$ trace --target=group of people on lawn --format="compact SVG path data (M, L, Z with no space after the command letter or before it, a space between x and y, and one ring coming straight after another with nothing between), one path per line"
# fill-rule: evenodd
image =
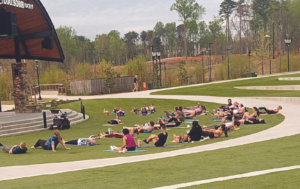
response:
M91 136L88 138L82 138L68 141L64 141L60 135L59 131L55 130L53 135L47 140L43 140L39 139L31 149L35 149L39 147L43 148L45 150L52 150L54 153L59 143L66 149L71 149L65 146L67 145L95 145L97 140L100 138L109 138L114 137L123 139L123 144L121 147L111 146L111 149L120 153L124 153L127 151L136 151L136 144L134 138L133 139L134 134L147 133L152 135L142 141L147 144L151 142L157 147L161 147L164 146L168 138L167 127L177 127L183 123L188 119L195 117L197 115L205 115L206 108L199 103L198 103L196 107L192 107L182 108L181 106L175 107L172 113L165 111L165 118L159 119L158 124L156 124L152 121L147 124L141 126L137 125L131 128L127 127L123 127L123 130L115 133L101 133L97 136ZM279 106L274 110L263 107L258 108L253 106L253 112L251 115L243 105L236 102L232 103L231 99L228 99L228 103L226 106L222 106L214 110L214 113L211 113L212 118L217 120L221 119L221 124L208 127L206 126L201 127L197 121L193 121L191 130L185 135L179 135L173 134L173 142L189 142L217 138L223 135L223 132L227 138L228 136L228 132L232 130L237 130L241 124L260 124L265 123L264 119L258 119L259 115L278 114L283 107ZM21 141L20 145L9 146L5 146L0 143L0 149L10 154L22 154L27 152L26 143ZM146 109L150 111L157 111L152 103L148 109L145 104L141 110ZM158 135L152 134L155 129L160 129L162 132ZM113 122L118 125L121 121L117 118L118 121ZM136 112L134 106L132 113ZM260 112L259 110L264 110L264 112ZM121 108L117 112L121 110Z

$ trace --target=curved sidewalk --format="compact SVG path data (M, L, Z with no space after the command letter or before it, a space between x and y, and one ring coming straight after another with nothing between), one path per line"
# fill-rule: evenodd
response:
M5 180L10 180L20 178L54 174L96 168L123 164L164 158L177 156L180 155L191 154L206 151L210 151L225 148L243 145L258 142L294 135L300 133L300 127L296 124L297 122L298 113L292 110L299 109L299 105L296 104L282 103L283 108L282 114L286 116L286 119L280 124L267 130L258 133L234 139L201 146L178 150L167 152L152 154L135 156L100 159L59 163L41 164L20 166L2 167L0 169L0 181ZM191 96L151 96L144 92L139 93L131 93L131 96L126 98L145 98L168 99L177 99L197 101L205 101L210 102L223 103L227 101L227 98L221 97ZM237 101L241 102L247 106L261 106L262 104L267 107L276 107L278 102L269 101L246 98L233 98L233 101ZM113 95L109 98L123 98L122 95Z

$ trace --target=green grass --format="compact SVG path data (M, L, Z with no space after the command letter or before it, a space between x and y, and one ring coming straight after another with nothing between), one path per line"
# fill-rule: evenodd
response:
M173 89L155 92L151 93L153 95L188 95L211 96L232 97L250 97L254 96L259 97L300 97L299 91L272 91L252 90L248 90L236 89L233 87L244 86L266 86L289 85L300 85L300 81L278 81L278 77L300 77L300 74L291 74L293 75L272 76L274 77L258 78L253 79L238 81L233 81L224 83L214 84L210 84L201 86L193 87L189 87L182 89Z
M253 177L237 179L219 182L209 183L211 184L205 184L197 186L186 187L185 189L199 189L197 188L206 189L212 188L215 189L222 189L225 187L224 186L232 188L245 189L254 188L275 189L283 189L281 188L290 189L294 189L299 188L300 182L299 176L300 174L300 170L296 168L296 170L272 173L266 175L262 175Z
M152 120L156 122L157 118L163 115L163 111L167 110L171 111L175 106L194 106L198 103L193 101L175 100L145 99L102 99L98 100L87 100L82 102L86 108L86 114L90 116L89 120L80 124L73 126L68 130L61 131L61 135L65 141L86 137L92 135L96 135L101 132L107 131L108 127L101 126L109 120L114 119L114 115L107 116L107 115L103 113L103 108L112 110L114 106L123 108L127 114L127 116L121 118L125 124L118 126L112 127L113 131L121 130L123 126L132 126L135 124L143 124ZM10 155L0 152L0 156L6 158L1 158L0 167L7 166L36 164L58 162L64 162L80 160L95 159L108 158L124 156L140 155L175 150L169 148L165 149L159 148L155 148L147 149L147 152L138 154L130 154L130 153L121 155L116 153L108 153L102 151L109 149L110 145L120 146L122 143L122 139L100 139L97 146L89 147L71 147L71 150L64 150L60 145L55 153L40 149L32 150L30 149L27 154L21 155ZM267 129L276 125L284 120L284 115L270 115L268 116L263 116L267 123L262 125L242 126L240 130L229 133L229 137L227 138L223 136L221 138L214 140L209 140L204 142L191 144L186 144L184 148L208 144L231 139L251 134ZM11 137L1 138L1 143L7 145L12 145L24 141L26 142L28 147L33 146L38 139L48 139L53 133L53 131L47 131ZM130 113L132 106L140 107L144 104L149 105L153 102L159 112L146 117L137 115ZM199 122L202 125L207 125L207 126L219 124L213 121L209 115L207 116L198 116ZM169 136L167 144L175 144L171 142L173 133L180 134L185 134L187 129L173 128L175 129L168 130ZM68 104L62 105L59 108L68 108L80 112L80 102L76 102ZM204 105L210 110L220 106L220 104L201 102ZM150 134L140 134L139 139L146 139ZM158 134L159 130L154 133Z
M288 137L256 143L240 146L199 153L178 156L169 158L159 159L136 163L132 163L73 172L69 172L60 174L18 179L11 181L2 181L1 185L8 189L11 188L53 188L54 181L57 188L89 188L93 187L102 188L136 188L140 189L158 187L209 179L228 176L269 169L300 165L300 150L299 135ZM274 187L283 185L283 179L288 178L287 182L292 182L299 183L299 171L293 171L292 175L287 174L282 178L275 175L274 180L270 179ZM242 187L255 188L263 188L260 182L267 183L258 177L254 177ZM213 185L205 185L206 188L235 188L239 189L243 182L236 185L225 185L221 182ZM287 186L291 187L295 185L291 183ZM229 184L239 180L232 180ZM202 186L197 186L197 188L202 188Z

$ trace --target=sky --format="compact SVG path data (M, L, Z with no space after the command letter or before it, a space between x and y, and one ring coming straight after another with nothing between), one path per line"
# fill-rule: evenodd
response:
M121 36L130 31L135 31L139 33L143 30L152 30L157 22L161 20L164 24L172 22L180 23L178 15L176 11L170 11L170 7L176 0L41 0L49 14L55 27L64 26L71 26L76 30L77 34L85 36L92 40L94 40L97 34L109 33L112 30L116 30L120 32ZM206 13L201 20L208 22L212 20L214 15L218 15L219 8L222 0L195 0L206 9Z

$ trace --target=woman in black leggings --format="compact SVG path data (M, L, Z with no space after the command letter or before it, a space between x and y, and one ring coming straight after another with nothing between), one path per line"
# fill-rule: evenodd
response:
M282 111L282 106L278 106L277 109L271 110L273 109L268 109L264 107L259 107L260 110L265 110L265 112L262 112L261 115L276 114L278 114L281 109Z
M107 123L110 124L114 125L118 125L120 122L121 124L121 120L120 120L118 115L116 115L116 119L108 121Z

